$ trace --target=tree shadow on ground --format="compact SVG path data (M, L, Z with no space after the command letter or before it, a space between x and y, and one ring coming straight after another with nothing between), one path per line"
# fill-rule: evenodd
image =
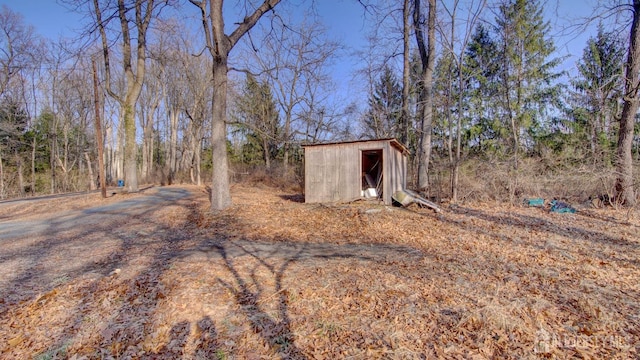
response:
M159 279L148 276L144 271L133 279L127 289L123 289L123 281L114 273L115 269L126 268L131 265L131 252L149 244L156 245L148 248L147 254L151 259L149 269L157 269L162 266L167 256L179 241L179 236L172 239L157 237L141 245L140 238L151 238L151 234L128 233L120 230L124 225L127 230L129 226L149 228L157 234L174 236L172 228L163 223L149 220L153 213L168 205L176 205L188 211L188 206L191 202L189 193L181 189L168 189L161 195L144 196L144 200L130 199L116 203L104 204L80 211L71 211L53 220L42 220L47 224L41 229L24 229L28 234L22 237L12 235L11 250L1 252L0 261L19 261L21 265L12 278L0 287L0 322L22 322L14 316L22 312L22 316L34 315L28 310L31 306L38 312L61 292L69 293L67 284L75 284L70 294L81 297L74 308L65 309L65 318L71 327L51 330L49 338L56 341L48 344L34 344L30 346L34 354L46 356L66 352L74 341L78 326L91 319L86 307L101 305L96 303L96 294L104 291L121 292L122 306L112 314L112 319L102 335L118 336L120 331L123 338L137 339L145 326L135 326L126 331L121 331L118 321L132 321L135 325L137 318L127 319L127 314L131 314L131 304L134 300L131 292L139 296L145 286L155 287ZM85 253L92 239L108 238L111 243L118 244L113 250L96 257L91 252ZM111 347L112 352L118 353L126 350L127 341ZM142 294L143 302L155 302L159 299ZM0 349L0 354L12 349L3 345ZM39 236L35 241L29 240L33 236ZM58 258L52 262L47 261Z
M512 226L527 230L533 228L542 232L565 237L576 240L586 240L597 244L627 247L631 249L636 249L640 248L640 244L611 236L597 231L588 230L581 227L569 225L560 224L539 217L514 213L507 214L503 212L498 215L490 214L480 210L461 207L455 207L449 210L455 214L476 218L497 224ZM453 222L458 225L472 229L479 230L478 226ZM570 223L571 218L567 218L563 221ZM561 217L565 214L557 214Z
M27 266L13 274L13 279L0 288L0 293L4 294L4 300L0 305L25 300L27 299L18 297L9 302L6 295L32 288L32 292L24 292L26 297L48 292L61 283L55 278L64 278L64 283L87 274L93 274L105 276L128 262L127 256L134 247L138 246L141 235L118 231L123 226L132 222L143 223L158 233L172 231L166 224L155 223L148 220L151 214L170 204L184 207L186 212L189 203L188 194L177 189L170 189L168 200L157 196L145 197L145 200L131 199L64 214L53 220L41 221L42 226L36 225L31 228L22 228L26 233L23 237L39 236L44 238L38 241L12 240L25 242L24 246L13 246L13 250L4 250L0 256L0 261L9 261L19 258L24 259ZM93 254L83 253L86 240L94 236L109 238L120 245L116 250L96 261L87 261ZM73 270L61 272L59 268L49 269L44 266L47 260L57 257L65 259L61 265L68 266ZM9 236L19 239L17 233ZM29 226L30 222L17 227Z
M262 308L259 301L263 288L253 273L250 280L255 286L257 290L251 292L248 280L242 277L234 265L233 259L228 256L225 246L221 244L215 247L223 260L226 268L233 276L235 284L230 283L218 278L219 283L232 293L237 304L249 322L253 331L264 339L272 350L285 358L296 359L307 359L295 343L295 337L291 331L288 307L288 296L282 285L282 281L288 266L298 258L299 253L287 259L277 268L269 264L264 260L254 254L247 252L271 273L275 278L275 292L277 296L279 320L274 319Z
M15 320L16 313L35 317L41 311L47 311L47 301L60 296L59 291L73 297L72 307L65 310L59 325L48 324L48 341L30 345L31 355L74 354L91 358L216 358L225 354L216 325L210 314L203 314L195 324L183 319L172 324L166 343L149 346L145 342L154 339L155 325L164 299L168 296L163 283L164 273L196 251L208 250L217 259L214 263L229 274L229 278L214 278L213 285L222 287L230 293L241 315L254 333L263 339L272 354L285 358L306 359L304 351L298 348L291 326L288 291L284 283L291 265L308 260L351 259L375 261L388 255L420 257L413 248L384 244L370 245L301 244L289 238L270 243L234 237L238 233L242 234L250 224L241 223L229 213L219 213L216 218L218 222L203 232L196 223L174 229L161 221L150 221L154 212L168 205L176 206L195 220L200 216L192 198L173 188L165 198L148 197L143 203L125 201L85 210L76 215L61 218L48 224L46 229L47 237L42 241L34 242L0 255L0 262L22 256L32 267L22 271L0 288L0 323L7 324ZM76 259L70 250L90 243L106 235L119 244L117 248L101 257L92 259L92 254L75 254L83 260L64 273L64 283L53 282L56 269L38 268L38 264L52 257L61 256L71 263ZM269 284L261 283L256 267L247 275L237 267L241 257L249 257L268 275ZM132 274L127 272L143 254L150 260ZM101 221L89 222L84 230L74 231L73 224L93 218ZM126 233L142 225L152 228L153 234ZM89 336L81 328L94 328L93 320L99 324L94 335ZM97 319L93 318L100 308L109 310L108 316ZM4 301L8 291L19 293L13 301ZM10 356L12 350L2 345L0 349L2 356ZM37 305L35 315L28 308L32 305ZM73 291L69 291L65 284L73 284ZM114 269L122 269L121 275L114 274ZM265 295L266 289L273 290L273 294Z
M596 212L591 209L576 212L576 215L582 217L605 222L612 223L618 225L628 227L632 227L638 229L640 226L631 223L628 219L631 211L636 210L632 208L627 210L627 221L622 221L617 219L611 216L607 216Z

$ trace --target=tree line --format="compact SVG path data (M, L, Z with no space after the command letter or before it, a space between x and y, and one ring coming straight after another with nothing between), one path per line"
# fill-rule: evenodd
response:
M229 177L259 168L283 179L296 177L302 163L301 143L311 142L396 137L410 149L410 184L426 193L459 200L465 197L465 179L490 175L473 173L472 163L497 163L505 171L501 184L507 198L513 202L525 193L530 162L544 163L555 171L585 165L614 175L600 188L620 203L634 205L638 177L633 175L633 165L640 157L637 135L638 36L637 19L640 1L595 9L598 30L588 41L576 66L578 72L567 81L541 1L514 0L422 1L358 1L371 28L369 47L361 51L362 72L353 75L366 85L366 102L336 98L330 70L344 50L329 34L315 13L313 1L303 13L283 1L270 0L235 8L213 0L170 2L154 0L65 0L65 6L87 16L84 31L79 37L54 41L40 37L19 15L4 5L0 11L0 26L4 34L0 64L0 198L95 189L99 175L97 137L104 141L105 181L113 186L122 179L128 191L137 191L140 183L211 182L213 210L230 206ZM606 19L614 12L629 25L626 34L611 28ZM102 131L96 135L95 119L102 121ZM98 96L93 93L93 77L97 78Z
M589 164L585 178L597 183L603 178L602 173L612 174L604 183L593 187L589 196L602 196L631 206L635 203L639 177L633 175L633 164L640 159L637 110L638 66L636 53L637 19L640 2L612 4L594 9L594 16L580 25L597 24L597 32L589 38L577 63L575 73L559 68L563 60L558 54L549 19L545 19L544 4L539 1L509 0L499 1L471 0L422 3L418 1L376 7L377 15L389 22L389 27L381 26L371 45L379 44L381 33L404 33L402 47L400 35L385 40L392 50L375 65L367 69L372 84L368 99L368 108L362 117L363 129L368 137L397 137L407 144L412 153L416 187L431 194L439 193L455 202L459 200L461 166L486 162L494 165L483 170L485 174L469 174L469 165L465 176L477 182L491 176L505 190L503 198L513 202L536 191L531 185L532 163L540 163L534 170L549 173L570 172ZM435 37L437 58L431 71L425 60L434 50L426 51L423 32ZM612 17L628 26L626 33L605 21ZM427 16L435 7L437 20L434 25ZM410 48L408 39L411 32L415 33L416 45ZM420 169L429 168L429 164L436 167L423 174Z

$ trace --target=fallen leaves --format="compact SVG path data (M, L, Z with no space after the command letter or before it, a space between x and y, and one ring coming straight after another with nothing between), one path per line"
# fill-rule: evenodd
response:
M226 212L209 214L206 191L191 187L192 197L109 227L51 234L46 238L0 243L0 252L36 242L47 246L19 252L1 266L13 266L17 274L0 282L0 358L27 358L55 353L77 358L281 358L498 358L577 357L624 359L637 357L640 351L640 264L639 214L606 210L581 210L576 214L551 214L541 209L505 207L496 203L450 208L438 216L413 206L406 210L365 203L323 205L299 203L297 197L272 189L234 186L234 206Z

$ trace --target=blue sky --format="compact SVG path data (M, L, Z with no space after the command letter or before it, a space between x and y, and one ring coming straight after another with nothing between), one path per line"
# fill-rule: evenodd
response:
M590 15L596 0L547 0L545 7L545 12L554 29L553 34L558 52L557 56L568 56L561 67L572 72L575 68L575 62L580 58L587 39L592 35L595 28L595 24L586 31L567 33L560 30L572 21ZM0 4L6 5L14 11L23 15L25 23L34 26L39 34L52 39L65 35L70 36L77 35L74 31L82 27L83 20L81 15L69 11L54 0L0 0ZM330 38L342 41L346 47L345 54L349 54L366 45L366 34L369 30L363 20L363 10L356 0L317 0L316 4L319 15L331 33ZM340 59L337 65L333 68L334 78L340 91L353 97L353 90L361 91L354 88L352 74L361 67L357 58L346 56ZM299 3L301 0L292 0Z
M82 25L80 24L82 17L78 14L72 13L56 2L56 0L0 0L0 4L8 6L12 10L21 14L26 24L34 26L36 30L39 34L52 39L57 39L59 36L73 34L73 30L77 29Z

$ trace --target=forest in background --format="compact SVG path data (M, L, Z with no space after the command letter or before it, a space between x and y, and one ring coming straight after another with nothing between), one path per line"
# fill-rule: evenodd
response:
M407 1L359 1L370 28L370 45L359 50L363 69L354 77L367 88L366 101L336 98L330 68L348 50L329 36L309 1L306 16L292 16L296 3L263 2L272 6L250 25L230 57L226 117L226 151L232 180L255 179L302 188L302 143L396 137L410 149L410 187L418 188L421 148L426 132L430 137L427 195L440 199L517 201L526 196L557 197L577 201L611 202L617 194L616 181L620 174L619 129L626 101L639 101L625 87L629 69L628 59L635 2L597 7L590 21L600 24L587 43L571 77L562 71L550 25L542 10L548 3L521 0L473 1ZM209 2L135 0L118 2L70 0L60 4L87 14L86 32L77 38L54 40L43 38L15 12L4 5L0 11L1 46L0 63L0 199L94 189L97 185L96 116L101 120L106 181L113 186L126 175L125 163L133 166L140 183L208 183L217 171L212 136L215 90L214 67L220 54L208 56L208 39L200 29L198 6ZM631 162L640 163L639 121L632 122ZM247 1L237 9L240 28L260 5ZM428 13L434 8L433 42L425 38L429 28ZM425 56L433 61L431 81L425 81ZM635 198L640 180L636 173L630 186ZM425 110L431 112L431 122L425 127ZM123 18L131 33L123 36ZM96 20L96 8L104 17Z

